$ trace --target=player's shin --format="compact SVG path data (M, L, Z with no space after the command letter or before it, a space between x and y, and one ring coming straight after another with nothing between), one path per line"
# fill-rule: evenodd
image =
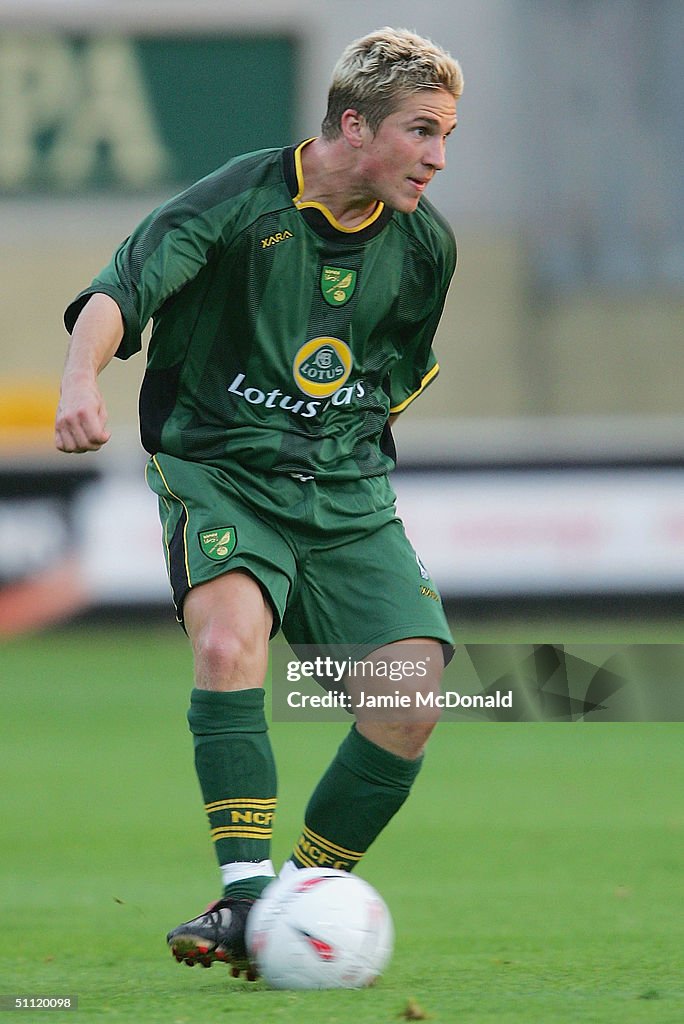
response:
M222 874L225 895L241 899L256 899L274 874L270 858L271 840L276 803L276 770L264 710L264 694L261 688L227 692L219 692L196 689L192 691L188 720L194 739L196 769Z
M297 867L325 867L351 871L372 843L404 803L422 764L422 757L410 760L398 756L368 740L354 726L339 748L332 762L316 788L306 809L304 828L296 844L289 863Z

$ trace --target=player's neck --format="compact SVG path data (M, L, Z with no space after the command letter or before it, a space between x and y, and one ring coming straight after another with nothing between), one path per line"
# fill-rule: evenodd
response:
M364 193L354 182L354 156L347 153L344 144L338 141L329 142L318 137L303 148L301 155L304 185L298 204L319 203L326 207L337 221L346 228L354 228L365 222L377 208L378 201Z

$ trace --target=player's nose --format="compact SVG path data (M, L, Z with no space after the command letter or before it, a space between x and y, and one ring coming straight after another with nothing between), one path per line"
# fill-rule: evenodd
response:
M442 170L446 165L446 141L440 137L433 137L424 158L424 162L436 170Z

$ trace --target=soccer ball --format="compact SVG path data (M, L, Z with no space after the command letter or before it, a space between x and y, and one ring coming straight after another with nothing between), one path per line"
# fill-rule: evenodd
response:
M308 868L298 870L285 878L270 883L252 909L247 919L246 939L248 950L260 974L271 987L279 989L308 989L361 988L372 984L388 963L393 949L394 931L390 913L384 901L371 885L357 876L333 869Z

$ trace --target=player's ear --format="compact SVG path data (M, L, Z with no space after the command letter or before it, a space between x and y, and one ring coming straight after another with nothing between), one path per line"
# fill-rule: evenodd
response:
M359 112L351 108L343 112L340 122L341 131L348 144L355 148L360 147L363 141L364 133L367 127L365 119Z

